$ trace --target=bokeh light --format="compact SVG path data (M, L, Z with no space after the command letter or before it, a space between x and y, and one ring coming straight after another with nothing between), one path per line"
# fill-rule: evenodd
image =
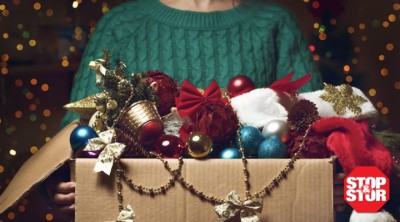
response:
M368 93L369 93L370 96L375 96L376 94L376 89L372 88L373 89L370 89Z
M39 150L38 147L34 146L30 147L30 153L33 154L34 154Z
M49 213L47 214L46 215L46 221L52 221L54 218L55 217L51 214Z
M47 84L42 84L41 86L41 90L45 92L47 92L49 89L49 85Z

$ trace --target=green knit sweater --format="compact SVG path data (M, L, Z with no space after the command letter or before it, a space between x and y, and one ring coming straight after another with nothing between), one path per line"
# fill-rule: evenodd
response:
M216 80L221 88L226 88L227 84L232 77L239 74L248 75L255 83L257 87L268 86L274 81L293 71L295 72L294 80L308 73L313 75L312 79L301 91L307 91L319 89L322 85L321 78L315 66L303 36L292 14L279 5L268 1L246 0L241 4L230 10L211 12L196 12L179 10L166 6L158 0L137 0L120 5L110 10L98 23L94 33L85 50L81 65L77 73L71 96L71 101L76 101L100 91L95 85L95 72L87 67L89 62L102 57L105 49L110 51L114 62L121 61L127 65L128 73L135 73L149 70L159 70L171 76L179 83L186 79L198 87L203 88L207 87L212 80ZM69 111L62 122L62 126L79 117Z

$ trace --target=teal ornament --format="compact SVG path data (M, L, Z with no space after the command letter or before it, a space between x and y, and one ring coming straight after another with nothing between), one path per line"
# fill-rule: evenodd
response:
M264 139L263 135L262 134L259 129L256 128L251 126L246 126L241 128L240 132L241 136L241 143L246 157L255 157L257 156L258 148ZM237 139L236 141L236 145L239 149L240 147Z
M242 157L242 156L238 148L227 148L223 149L220 153L220 155L219 153L221 159L238 159Z
M88 126L78 126L71 132L70 137L70 144L73 151L76 151L82 148L88 144L89 140L90 139L98 137L98 136L95 130L92 128Z
M286 149L285 145L280 139L277 135L272 135L261 143L258 149L258 157L261 158L284 158L286 155Z

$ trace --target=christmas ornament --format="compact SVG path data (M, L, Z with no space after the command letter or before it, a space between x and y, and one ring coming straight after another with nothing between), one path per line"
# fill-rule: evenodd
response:
M75 151L76 151L85 146L89 143L89 139L90 139L94 138L98 136L95 130L92 127L82 125L77 127L71 132L70 136L70 140L71 148Z
M141 100L134 103L122 114L120 119L118 123L123 130L130 133L130 135L144 145L147 145L152 143L160 137L163 132L163 126L161 118L158 113L154 103L146 100Z
M196 131L200 131L206 134L210 137L214 144L222 144L234 138L238 123L236 116L230 105L228 105L223 101L218 84L214 80L205 91L203 96L197 90L189 81L184 81L180 90L180 94L176 102L178 111L181 117L187 117L191 120L185 123L180 130L180 135L183 140L188 136L190 132Z
M272 135L261 143L258 149L258 157L261 158L281 158L285 157L286 153L286 149L285 145L280 139L277 135Z
M232 147L234 148L226 148L221 151L219 155L219 158L224 159L240 159L242 156L238 148Z
M179 131L185 121L185 119L180 117L178 113L176 108L172 108L170 113L163 117L164 133L164 134L169 135L173 135L178 137L180 136Z
M236 216L240 216L240 221L245 222L259 222L260 220L257 214L261 213L263 206L263 202L262 198L247 199L241 202L239 195L235 191L231 191L224 200L224 203L216 206L215 205L214 209L218 216L220 221L228 221Z
M227 89L228 95L232 98L245 93L252 91L255 87L254 82L248 77L244 75L237 75L228 82Z
M333 104L333 108L336 113L341 116L345 114L346 110L348 109L355 114L361 114L362 110L359 106L368 101L362 97L357 95L353 95L353 91L352 87L346 84L341 85L337 88L334 86L329 84L325 84L324 87L325 93L320 96L321 99L325 101Z
M303 134L293 130L290 140L285 143L289 156L293 157L297 152L298 158L309 158L307 159L316 158L330 158L335 154L330 150L328 149L327 144L327 139L326 135L317 135L312 132L309 133L307 140L303 140ZM299 145L304 142L304 147L302 148L302 152L298 153Z
M198 131L196 132L191 133L187 139L187 146L189 155L195 158L203 158L207 156L211 153L212 149L212 142L210 138L205 133Z
M147 82L152 86L159 98L160 99L157 108L160 115L163 116L171 112L171 108L176 106L175 105L175 97L178 92L178 86L177 82L174 81L174 79L164 73L157 70L155 71L151 71L151 70L147 72Z
M94 168L94 172L103 172L110 175L115 159L119 158L124 151L126 145L115 141L116 134L114 129L112 129L99 133L98 137L90 139L89 142L83 150L86 151L95 151L102 150L99 156Z
M317 120L321 118L320 117L318 113L316 105L312 102L304 99L297 102L288 113L288 125L291 130L302 132L303 132L310 127L309 126ZM287 141L282 141L285 142Z
M279 137L282 142L284 142L288 141L289 137L290 137L288 125L286 121L282 120L273 120L269 122L263 127L262 134L265 138L272 137L270 136L275 135Z
M100 154L102 151L102 149L98 150L88 151L89 150L79 149L75 154L75 158L98 158Z
M256 157L257 155L259 145L261 144L264 139L263 135L261 133L257 128L250 126L246 126L241 128L240 133L240 142L242 145L246 157ZM239 145L239 141L237 138L237 147L241 147Z
M371 125L375 124L379 119L379 113L375 107L364 93L358 88L343 84L344 85L334 86L325 83L324 90L320 90L309 92L299 94L299 97L313 102L317 106L318 112L321 118L332 117L340 117L352 119L357 120L363 120L367 119Z
M187 149L184 142L179 137L172 135L164 135L159 138L158 139L153 145L154 152L158 153L164 158L178 158L184 155L187 151Z
M70 111L80 114L83 118L90 119L97 110L96 107L95 99L105 93L98 93L98 94L90 96L75 102L64 105L63 108L64 108Z

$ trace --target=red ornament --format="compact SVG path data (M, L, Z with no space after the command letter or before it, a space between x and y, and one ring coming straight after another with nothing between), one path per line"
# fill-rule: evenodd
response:
M237 75L229 81L227 88L228 95L232 98L233 97L249 92L255 89L255 86L253 81L248 77L244 75Z
M182 156L187 152L187 148L184 143L180 138L173 135L163 135L154 143L153 148L155 152L160 154L163 158L178 158Z
M148 122L142 126L138 132L138 139L141 144L146 145L154 143L158 138L162 135L164 128L162 123L158 121L150 121Z
M204 104L194 115L190 117L190 121L183 124L179 132L183 140L186 140L190 133L196 130L204 133L209 136L214 144L224 144L234 138L237 128L238 124L238 120L232 108L224 103L223 101L212 101Z
M160 115L163 116L171 112L171 108L176 106L175 105L175 95L177 94L178 90L178 86L177 82L174 81L174 79L167 75L157 70L155 71L151 71L151 70L147 72L147 77L148 75L147 81L151 87L155 90L156 94L159 96L160 100L158 104L157 109Z

